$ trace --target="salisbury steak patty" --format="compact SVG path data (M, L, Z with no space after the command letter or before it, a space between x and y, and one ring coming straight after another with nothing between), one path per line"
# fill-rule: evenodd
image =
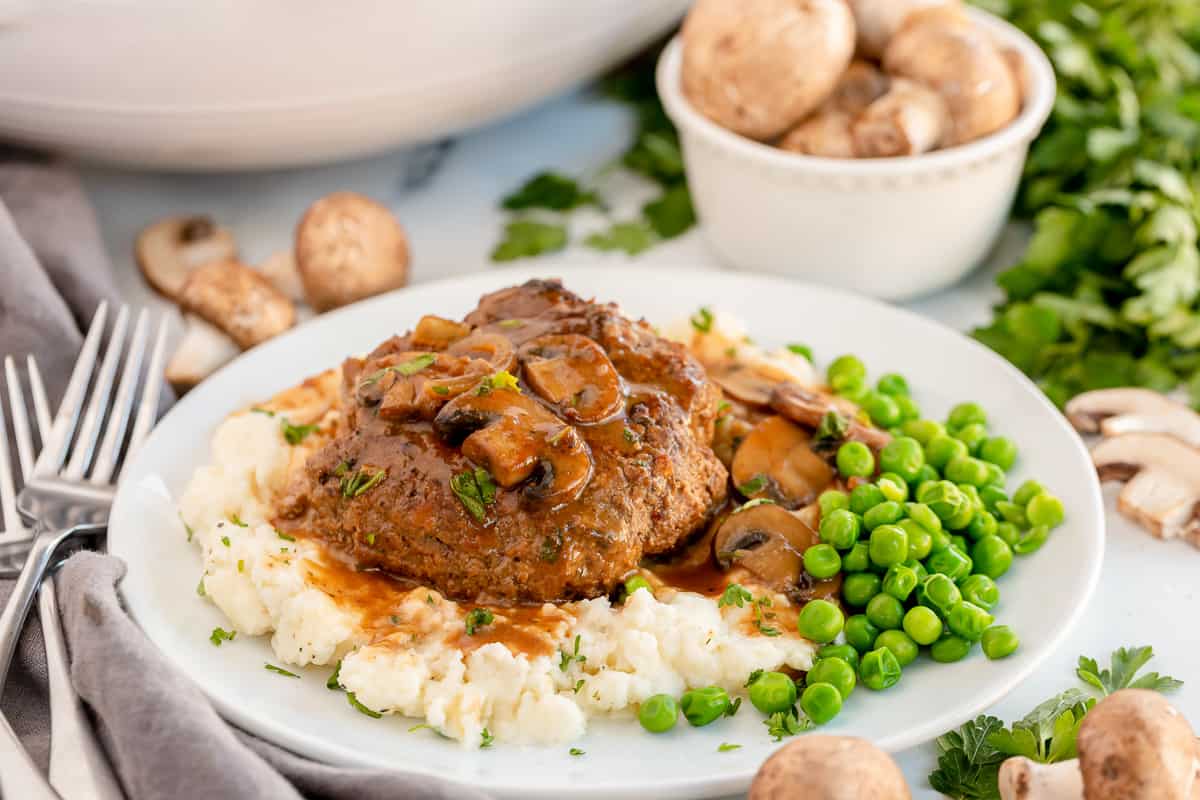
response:
M725 498L726 472L710 448L720 392L682 346L659 338L647 323L626 320L614 306L583 301L556 282L534 281L484 297L462 323L425 316L411 333L387 340L365 359L349 359L342 368L345 422L341 434L310 459L287 504L287 527L325 537L362 568L376 568L429 584L451 597L497 601L551 601L605 595L648 554L669 551L700 526Z

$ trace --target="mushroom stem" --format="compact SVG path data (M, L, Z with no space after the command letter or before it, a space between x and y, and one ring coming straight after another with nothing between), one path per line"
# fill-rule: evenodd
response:
M165 369L165 377L177 394L182 395L237 356L240 350L236 342L219 329L195 315L185 315L186 328L184 336Z
M1078 761L1073 760L1050 764L1042 764L1020 756L1005 760L999 770L999 788L1001 800L1083 800L1083 783Z

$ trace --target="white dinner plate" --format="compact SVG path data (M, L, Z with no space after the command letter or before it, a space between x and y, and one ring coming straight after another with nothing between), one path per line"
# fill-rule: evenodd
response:
M647 734L634 720L592 722L585 738L572 744L586 754L572 757L567 746L468 749L425 730L409 733L412 723L399 718L369 719L325 687L326 670L306 668L302 680L286 680L262 668L272 657L266 638L239 638L218 648L208 642L209 631L226 620L194 591L201 564L198 552L187 542L173 504L193 471L208 459L210 435L226 414L264 398L412 326L425 312L455 318L469 311L484 293L534 276L563 278L567 287L583 295L620 302L627 314L663 323L707 305L739 315L758 342L774 345L799 341L812 346L820 365L845 352L860 355L873 375L896 370L906 376L925 414L941 418L956 401L978 400L990 413L992 429L1016 439L1021 453L1010 487L1030 476L1041 480L1064 501L1068 518L1037 554L1018 558L1013 570L999 581L1003 598L994 613L1018 632L1022 647L1008 659L990 662L976 649L967 660L946 666L923 659L905 670L901 684L881 695L860 687L824 732L861 736L892 752L926 742L998 701L1039 666L1080 618L1097 583L1105 540L1100 488L1083 444L1062 417L1016 369L980 344L910 312L837 290L753 275L652 267L561 267L543 261L519 270L498 270L397 291L324 316L247 353L187 395L169 412L125 472L110 519L109 549L129 563L122 589L130 611L156 645L203 689L226 718L249 731L320 761L391 768L458 781L512 798L644 798L709 797L746 790L758 766L775 749L757 712L748 705L735 717L698 730L682 724L666 735ZM721 743L739 743L741 749L718 753Z

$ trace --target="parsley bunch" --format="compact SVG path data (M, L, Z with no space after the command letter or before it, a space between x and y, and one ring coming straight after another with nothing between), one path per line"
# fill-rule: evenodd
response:
M1200 404L1200 207L1196 193L1200 169L1200 4L1183 0L975 0L1031 35L1051 57L1060 87L1049 123L1031 149L1020 192L1017 212L1033 218L1034 234L1021 261L997 277L1005 296L991 323L973 334L1031 376L1056 404L1089 389L1135 384L1166 392L1183 382Z

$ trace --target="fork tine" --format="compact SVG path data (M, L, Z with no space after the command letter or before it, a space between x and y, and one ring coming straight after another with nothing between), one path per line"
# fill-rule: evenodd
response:
M90 480L97 484L107 484L113 473L123 439L131 416L133 400L147 343L148 311L144 308L139 314L129 346L121 379L106 428L104 437L94 463Z
M163 365L167 333L167 318L165 314L160 322L147 372L147 376L137 415L125 457L134 454L148 434L156 419L163 378Z
M13 427L13 431L18 454L21 478L28 478L32 470L35 457L26 408L20 381L14 361L11 356L6 356L4 363Z
M78 435L66 467L62 473L63 477L72 480L82 479L95 451L95 446L105 419L111 397L111 387L125 347L125 337L129 316L128 306L122 306L118 313L89 403L80 426Z
M35 464L34 476L47 476L58 470L65 460L75 426L82 408L101 339L107 314L107 302L102 302L97 309L85 339L57 414L51 426L48 439L44 440L42 450Z
M7 428L2 405L0 405L0 510L4 524L4 529L0 536L0 540L6 540L24 533L24 528L16 506L15 486L13 476L8 443Z
M39 440L44 443L49 437L52 423L47 395L41 375L35 359L32 355L27 355L27 369L33 402L35 419L37 423Z

